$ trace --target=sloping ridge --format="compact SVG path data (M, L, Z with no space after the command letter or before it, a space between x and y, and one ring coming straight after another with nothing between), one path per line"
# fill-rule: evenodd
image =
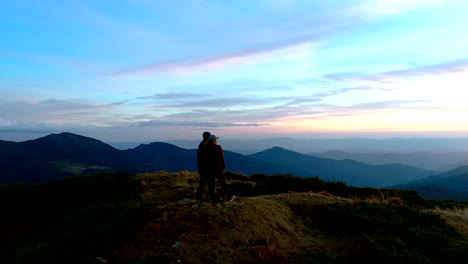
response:
M61 133L53 134L38 139L18 143L5 141L0 141L0 183L22 182L29 183L36 183L71 175L82 174L91 174L114 171L145 172L164 170L173 172L183 170L197 171L196 160L196 149L187 150L168 143L156 142L141 145L135 148L126 150L118 150L98 140L70 133ZM257 173L276 174L287 173L300 176L306 176L302 171L292 167L277 164L231 152L225 150L225 157L228 170L248 174Z
M17 143L13 142L2 142L2 151L0 151L0 181L3 183L15 182L36 183L46 181L53 179L76 174L76 170L82 173L108 172L114 170L125 170L130 169L126 167L118 150L98 140L82 136L64 132L59 134L52 134L35 140L31 140ZM3 146L7 147L5 150Z
M331 150L326 152L316 153L310 153L309 155L322 158L342 160L343 159L349 159L372 165L376 165L398 163L420 168L442 172L443 171L447 171L460 166L468 164L467 160L468 156L468 152L441 153L421 152L402 153L392 152L365 152L359 153L351 152L347 152L340 150ZM457 166L456 164L461 164Z
M46 158L52 160L57 159L61 159L64 157L71 158L75 158L83 162L96 162L102 164L107 164L111 165L118 164L119 160L119 150L116 149L98 140L70 133L65 132L58 134L53 134L34 140L27 141L19 143L21 145L26 149L38 155L41 155Z
M167 143L155 142L149 144L143 144L133 149L126 150L122 151L123 156L128 164L134 167L139 171L148 171L165 170L169 171L190 170L197 170L196 164L194 161L196 158L196 150L187 150Z
M401 164L371 165L351 160L335 160L313 157L279 147L275 147L248 156L253 157L274 163L295 167L302 170L304 175L313 176L318 176L327 180L333 180L344 181L345 183L357 186L363 186L380 187L403 183L413 180L424 178L432 174L432 171L425 170Z
M468 182L465 182L465 175L468 175L468 166L462 166L452 170L439 174L429 176L418 180L412 181L400 186L411 186L424 185L426 184L445 185L447 188L449 184L451 189L468 190L467 186Z
M392 186L393 188L402 189L414 190L418 192L424 197L434 199L445 199L468 200L468 166L463 166L444 173L430 176L416 181L412 181L408 183Z

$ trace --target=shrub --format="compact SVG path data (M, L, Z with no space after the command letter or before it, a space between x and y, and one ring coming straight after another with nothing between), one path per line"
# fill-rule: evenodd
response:
M226 170L224 174L227 179L231 180L231 179L244 182L248 182L249 180L249 178L243 174L239 172L234 172L227 170Z

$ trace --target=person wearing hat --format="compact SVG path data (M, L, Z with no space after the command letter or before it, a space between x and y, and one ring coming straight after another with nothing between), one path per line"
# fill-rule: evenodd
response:
M214 187L216 179L221 186L221 191L228 201L233 201L235 198L235 196L230 194L226 179L224 175L225 165L224 153L222 147L216 143L219 138L215 135L211 134L208 139L204 146L204 152L206 160L207 183L210 196L213 203L217 203L221 201L214 191ZM201 195L203 190L204 186L199 190Z
M208 140L211 134L210 132L205 131L202 135L203 140L199 143L197 151L197 165L199 173L200 180L199 181L199 186L197 190L196 197L197 200L201 200L203 194L203 190L207 182L207 164L205 152L205 144Z

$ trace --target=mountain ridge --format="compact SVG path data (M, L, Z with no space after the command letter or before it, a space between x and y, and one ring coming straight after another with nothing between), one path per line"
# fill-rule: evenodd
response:
M447 171L463 165L468 165L468 152L435 153L425 152L420 151L408 153L384 152L373 152L369 153L365 152L349 152L336 149L324 152L312 153L306 153L306 154L317 157L333 159L350 159L373 165L378 165L392 163L399 163L435 171Z
M196 149L184 149L165 142L154 142L140 145L132 149L118 150L98 140L65 132L58 134L52 134L38 139L21 142L0 141L0 183L22 182L35 183L46 181L55 178L74 175L71 171L82 171L80 174L118 171L139 172L148 172L160 170L175 171L185 170L196 171ZM225 157L228 165L228 169L248 174L259 172L271 174L288 173L300 174L299 170L286 166L273 164L265 161L250 158L237 153L225 150ZM59 166L69 166L65 168Z
M146 172L159 170L178 171L183 170L196 171L196 149L184 149L168 143L156 142L141 145L132 149L124 150L118 150L98 140L65 132L58 134L52 134L42 138L18 143L2 142L10 151L1 152L0 159L0 181L7 182L21 181L28 182L39 182L55 178L72 175L71 171L81 171L81 174L113 171ZM276 147L250 155L243 155L228 150L224 150L228 170L248 174L288 174L305 177L312 177L317 176L326 179L341 181L350 185L380 187L407 182L431 175L431 171L424 170L398 164L374 166L351 160L338 161L330 159L316 158L280 147ZM266 157L265 153L270 153L273 157ZM20 172L15 175L15 169Z
M289 150L279 147L274 147L266 150L249 156L280 164L290 164L291 166L303 168L309 175L317 175L319 173L321 177L327 180L335 180L342 181L349 184L361 187L369 186L376 187L382 187L392 185L392 182L405 182L428 176L433 172L399 164L390 164L374 166L351 160L334 160L314 157ZM376 178L376 174L382 176L382 178Z
M392 188L408 190L415 190L426 198L437 199L445 199L468 200L468 166L464 166L439 174L434 175L404 184L402 184L391 186Z

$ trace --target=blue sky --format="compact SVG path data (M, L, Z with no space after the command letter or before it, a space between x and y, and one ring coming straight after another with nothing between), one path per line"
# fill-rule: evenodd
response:
M0 140L20 141L65 131L92 137L105 141L156 141L200 138L202 132L208 130L225 138L312 137L468 137L468 106L466 102L468 81L468 0L362 0L296 1L265 0L253 1L157 1L143 0L113 1L108 0L94 1L2 0L0 7Z

